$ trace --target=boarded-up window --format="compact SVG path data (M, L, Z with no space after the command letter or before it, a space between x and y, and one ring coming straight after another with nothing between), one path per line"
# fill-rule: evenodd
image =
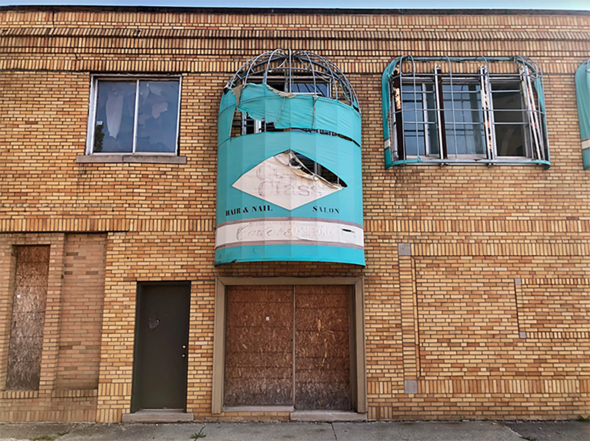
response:
M11 334L10 338L6 389L13 390L36 390L39 386L44 324L48 282L50 246L17 246L16 253L15 287L12 308Z

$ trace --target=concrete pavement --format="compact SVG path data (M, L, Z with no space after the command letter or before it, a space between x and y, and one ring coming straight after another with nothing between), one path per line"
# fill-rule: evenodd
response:
M543 422L462 421L460 422L403 422L303 423L287 422L257 423L253 422L237 423L140 424L58 424L44 423L0 424L0 441L19 441L23 440L44 441L148 441L152 440L171 441L188 441L195 439L206 441L404 441L517 441L525 439L532 441L590 441L590 424L576 421Z

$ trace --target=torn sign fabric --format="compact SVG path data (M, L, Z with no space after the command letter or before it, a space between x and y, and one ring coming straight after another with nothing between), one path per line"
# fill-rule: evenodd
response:
M273 124L276 129L307 129L330 132L350 139L360 146L361 142L361 117L358 111L352 107L337 100L308 94L291 94L278 91L265 84L249 84L226 91L221 101L219 124L219 143L223 142L230 137L231 123L236 108L244 114L255 120Z

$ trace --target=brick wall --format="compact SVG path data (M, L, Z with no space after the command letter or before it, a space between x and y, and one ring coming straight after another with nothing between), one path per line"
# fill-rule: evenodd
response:
M0 380L2 380L0 394L0 421L94 421L96 412L97 389L85 390L61 390L56 389L60 339L60 327L63 322L61 315L63 288L65 237L64 233L31 233L21 234L0 234L0 268L2 272L0 288L0 341ZM43 337L39 386L34 390L6 390L5 383L10 333L10 323L16 263L14 248L22 245L49 246L49 268L45 312L45 321Z
M590 182L582 167L573 74L588 55L590 14L451 15L443 14L308 14L140 12L134 9L86 10L0 9L0 95L2 102L0 141L0 232L8 238L56 232L81 233L67 237L66 244L92 254L98 241L106 246L103 315L98 392L77 398L89 406L74 415L58 409L74 392L58 391L66 382L66 368L49 339L44 353L54 357L54 382L33 398L0 395L0 419L118 421L130 407L137 281L190 280L192 289L187 408L199 419L286 418L284 414L211 415L214 288L216 276L364 276L369 419L528 418L573 418L590 413L588 314L590 251ZM309 263L260 263L213 266L216 183L216 118L222 87L246 59L278 47L310 50L330 59L343 70L358 94L363 123L363 170L366 267ZM407 53L422 56L530 56L543 69L552 168L508 166L408 166L384 170L381 107L381 73L392 59ZM187 165L147 164L76 164L85 147L91 73L153 72L182 74L180 155L187 157ZM68 273L68 262L79 264L64 252L64 299L76 280ZM0 307L0 348L6 346L6 319ZM100 274L85 274L98 294ZM9 274L10 259L0 258L1 275ZM11 292L9 277L1 277L1 293ZM4 375L5 353L0 351L0 378ZM397 252L401 243L409 244L410 254ZM102 240L86 233L104 233Z
M59 353L56 386L59 390L84 389L97 389L98 381L104 288L106 235L71 234L66 236L64 267Z

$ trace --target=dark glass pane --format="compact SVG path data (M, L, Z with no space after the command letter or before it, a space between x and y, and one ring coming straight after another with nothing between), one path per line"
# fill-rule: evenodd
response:
M319 168L319 175L327 181L334 184L338 184L345 188L347 187L347 184L343 181L334 173L330 170L320 165Z
M443 92L445 125L447 145L447 151L449 158L458 155L479 155L483 156L485 153L485 138L483 124L483 113L481 105L480 85L476 83L469 83L465 84L447 84L443 85Z
M524 130L525 126L517 124L501 124L495 125L495 130L497 150L497 156L509 156L526 157L527 155L524 139Z
M492 96L494 112L494 120L497 122L524 122L524 103L522 98L522 94L520 90L520 84L512 82L513 83L492 83Z
M252 134L256 133L256 129L257 123L258 122L253 119L246 116L242 115L244 126L243 124L243 129L244 133L242 134Z
M404 140L405 152L406 156L425 156L424 124L404 124Z
M269 123L264 123L264 131L267 132L281 132L285 130L283 129L277 129L274 122L267 122Z
M321 82L316 81L315 85L312 80L311 82L307 82L303 83L295 82L291 84L291 92L294 93L315 94L320 96L327 97L328 95L328 84Z
M451 89L451 85L443 85L444 114L446 123L462 123L480 122L483 120L482 115L480 88L479 84L454 84Z
M306 156L303 155L297 152L293 152L299 161L299 162L304 165L306 169L302 170L311 174L316 172L316 162ZM297 165L297 161L293 160L292 161L292 165Z
M319 164L310 158L297 152L293 151L296 158L291 160L291 166L298 166L302 164L305 167L300 170L308 174L317 174L323 178L327 181L334 184L338 184L343 187L347 187L347 184L338 177L335 173Z
M425 126L428 132L429 150L429 155L438 157L440 156L439 149L439 142L437 125L436 123L432 123Z
M285 85L284 81L279 82L269 81L266 84L276 90L283 91L284 91Z
M498 92L499 93L503 93L507 92L509 93L514 92L521 93L521 85L520 81L493 81L491 85L492 87L492 92L494 93Z
M176 153L179 92L179 81L172 81L140 81L139 92L136 152L151 152Z
M524 112L520 111L500 111L494 110L494 121L497 123L516 123L525 124L525 116Z
M524 103L522 97L522 93L520 89L520 83L492 83L492 98L494 105L494 113L504 110L507 111L516 111L521 114L524 107ZM514 122L514 119L509 120Z
M447 124L446 127L447 152L449 158L456 155L479 155L483 156L485 153L485 135L483 125L477 124L457 124L453 126Z
M520 82L516 81L509 81L511 82L492 83L492 94L494 113L497 155L500 156L511 156L526 157L527 155L525 142L526 116L524 108L525 107Z
M98 88L96 114L93 148L93 153L131 153L133 149L133 139L136 86L136 81L121 82L117 81L98 81Z

